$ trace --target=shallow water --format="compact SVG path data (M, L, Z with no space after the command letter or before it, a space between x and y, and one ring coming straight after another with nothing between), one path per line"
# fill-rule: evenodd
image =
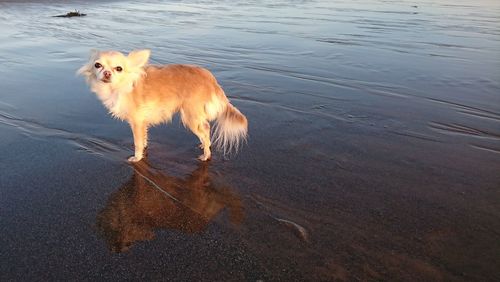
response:
M264 280L428 280L499 281L500 258L500 38L499 1L187 1L96 1L16 2L0 1L0 223L0 280L91 279ZM139 47L152 49L152 63L185 63L202 65L214 73L232 101L249 118L250 141L237 156L225 161L218 155L207 165L195 161L197 140L175 120L172 124L152 129L148 161L132 167L123 161L132 153L131 134L127 124L111 119L81 78L73 76L92 48L128 51ZM53 18L76 9L88 15L80 18Z

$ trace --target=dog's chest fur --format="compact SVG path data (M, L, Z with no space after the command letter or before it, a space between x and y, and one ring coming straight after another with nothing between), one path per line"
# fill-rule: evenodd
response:
M111 115L119 119L124 120L127 118L128 113L128 109L127 105L129 100L128 97L131 93L124 92L123 89L114 89L110 86L106 85L98 84L92 89L96 94L106 108L108 109Z

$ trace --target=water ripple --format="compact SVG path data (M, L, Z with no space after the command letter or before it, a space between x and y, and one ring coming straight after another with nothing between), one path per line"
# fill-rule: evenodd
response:
M3 111L0 111L0 123L9 126L16 128L26 135L33 138L37 138L41 137L46 138L55 138L64 140L74 145L80 150L101 156L114 161L122 161L133 152L130 149L116 144L106 140L91 136L79 133L74 133L66 130L49 127L37 122L20 118Z

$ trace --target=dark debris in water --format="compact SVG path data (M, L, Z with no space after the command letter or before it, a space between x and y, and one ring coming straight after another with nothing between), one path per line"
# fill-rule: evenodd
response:
M83 13L81 13L77 10L76 10L72 12L67 12L69 13L62 15L58 15L52 17L82 17L87 15Z

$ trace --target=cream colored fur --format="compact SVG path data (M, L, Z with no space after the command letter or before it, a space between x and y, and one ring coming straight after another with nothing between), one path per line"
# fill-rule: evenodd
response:
M247 119L239 110L232 106L214 77L208 70L197 66L185 65L171 65L159 66L147 65L150 54L150 50L140 50L131 52L126 56L116 51L106 51L102 52L93 50L88 63L81 67L76 73L85 77L91 89L114 117L128 122L131 127L134 139L135 155L129 158L132 163L142 160L144 150L147 145L147 131L149 127L160 123L170 121L176 112L180 112L182 122L188 128L200 139L203 152L199 159L205 161L211 158L210 147L212 143L225 154L238 150L247 135ZM210 122L216 120L213 140L210 136Z

